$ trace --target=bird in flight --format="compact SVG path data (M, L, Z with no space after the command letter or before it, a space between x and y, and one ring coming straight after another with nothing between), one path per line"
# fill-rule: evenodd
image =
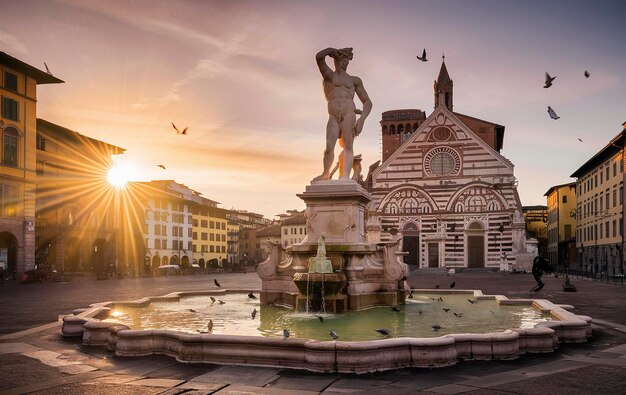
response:
M289 331L287 329L283 329L283 335L284 339L287 339L290 335Z
M463 313L459 313L453 312L453 314L457 317L461 318L463 315Z
M552 119L557 120L560 118L553 109L549 106L548 107L547 111Z
M590 73L586 70L584 71L584 75L587 79L588 78L590 77Z
M256 299L257 298L253 293L251 290L248 295L247 294L248 298L252 299Z
M443 328L440 325L436 324L431 326L433 330L433 331L437 331Z
M187 133L188 127L184 128L182 131L182 132L177 128L173 122L171 122L171 123L177 134L181 134L186 135Z
M214 297L210 296L211 302L211 304L213 304L217 301L216 300Z
M446 312L449 312L450 310L450 308L444 308L442 309Z
M466 300L472 304L475 304L476 302L476 300L472 299L468 299Z
M214 282L217 287L218 287L222 286L220 284L217 280L218 279L214 279Z
M226 302L223 301L218 299L217 301L218 301L220 305L222 305L226 303Z
M452 282L449 287L450 288L454 288L455 286L455 282Z
M161 164L158 164L157 167L159 167L164 170L167 168L163 165Z
M582 139L580 138L578 138L578 142L579 141L582 143L584 143Z
M422 61L423 62L429 61L428 60L426 56L426 52L424 47L423 52L421 58L420 56L416 56L417 58L418 59Z
M551 77L546 71L545 76L545 83L544 88L548 88L552 86L552 81L557 77Z
M44 64L47 74L52 75L51 70L50 72L49 68L45 62L44 63Z
M337 339L339 337L335 331L331 330L330 332L329 330L329 334L333 339Z

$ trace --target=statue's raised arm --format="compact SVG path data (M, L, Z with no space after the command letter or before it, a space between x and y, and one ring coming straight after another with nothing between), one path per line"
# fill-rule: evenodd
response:
M372 104L360 78L351 76L347 72L348 63L353 57L352 48L337 49L333 48L327 48L317 53L316 60L323 78L323 87L325 96L328 102L328 109L329 117L326 132L326 144L323 161L324 172L313 180L326 180L330 178L332 165L334 161L334 148L339 138L343 147L343 158L340 168L339 179L349 179L354 157L353 140L362 130L366 118L372 110ZM354 103L355 92L363 104L363 110L357 109ZM325 59L329 56L334 59L334 71L328 66ZM356 114L361 114L357 121Z

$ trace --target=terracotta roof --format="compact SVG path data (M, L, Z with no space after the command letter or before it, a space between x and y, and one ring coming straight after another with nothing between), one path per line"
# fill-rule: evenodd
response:
M279 224L275 224L257 230L257 237L280 237L281 235L281 225Z
M301 225L306 224L306 219L304 215L304 213L298 213L288 218L283 221L282 222L283 225Z

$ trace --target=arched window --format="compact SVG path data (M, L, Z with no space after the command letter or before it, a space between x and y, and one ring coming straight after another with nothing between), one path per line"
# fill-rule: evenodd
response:
M389 134L391 135L395 134L395 125L390 125L389 128Z
M460 203L456 203L454 210L454 211L459 213L462 212L463 212L464 206L463 208L463 204L459 202Z
M404 131L404 125L400 124L399 126L398 124L397 130L398 134L402 134Z
M479 212L483 211L483 209L484 203L482 198L478 196L473 196L468 199L467 203L468 211L473 212Z
M3 133L2 160L3 165L7 166L18 167L18 140L20 135L16 128L10 127L5 128Z

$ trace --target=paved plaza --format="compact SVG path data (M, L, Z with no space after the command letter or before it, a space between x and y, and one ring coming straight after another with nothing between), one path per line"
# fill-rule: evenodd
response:
M563 277L544 276L546 286L542 292L532 296L575 306L574 313L593 316L593 337L589 343L580 345L562 344L557 352L545 355L524 355L515 361L465 361L449 368L427 369L412 368L366 375L323 374L277 368L180 363L169 357L122 358L100 348L84 347L79 339L61 338L59 317L95 302L134 299L177 291L214 290L213 279L217 277L223 288L247 290L260 289L260 281L256 274L228 274L108 280L76 279L66 283L23 284L8 282L0 284L1 313L0 328L0 394L38 393L43 394L250 394L343 394L352 393L399 394L421 393L442 394L502 394L521 393L582 394L623 393L626 376L626 286L608 284L573 278L578 293L562 293ZM511 298L526 298L534 282L531 275L491 272L458 273L452 276L437 273L419 272L412 275L409 282L413 288L446 288L455 280L457 289L480 289L486 294L501 294Z

